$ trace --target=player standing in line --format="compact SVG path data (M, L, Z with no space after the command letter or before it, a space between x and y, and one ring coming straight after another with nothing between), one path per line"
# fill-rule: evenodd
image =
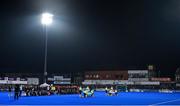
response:
M19 92L20 90L19 85L15 85L14 95L14 99L17 100L19 99Z
M9 91L8 95L10 99L12 96L12 87L11 84L8 88L8 93Z
M79 95L81 96L82 91L82 87L80 85L79 90Z

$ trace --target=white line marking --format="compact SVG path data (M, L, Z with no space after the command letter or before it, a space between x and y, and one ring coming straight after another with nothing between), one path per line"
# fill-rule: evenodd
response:
M180 101L180 99L174 99L176 100L172 100L163 102L157 103L150 105L151 106L163 104L172 102L176 101Z

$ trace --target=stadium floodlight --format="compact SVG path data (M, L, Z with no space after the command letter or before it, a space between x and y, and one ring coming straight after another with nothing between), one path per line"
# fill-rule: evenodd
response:
M45 33L44 31L45 37L45 53L44 66L44 84L46 84L47 76L47 41L48 37L47 26L51 24L53 21L53 15L49 13L45 12L44 14L43 12L41 19L41 23L43 26Z
M50 25L53 21L53 15L49 13L43 13L42 15L41 22L42 24L48 26L46 25Z

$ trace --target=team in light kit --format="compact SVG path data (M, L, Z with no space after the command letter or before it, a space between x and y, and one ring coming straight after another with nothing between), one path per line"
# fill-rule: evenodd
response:
M93 97L94 96L94 92L95 90L94 89L90 89L88 85L86 88L82 88L80 85L79 90L80 97L84 98L89 97ZM115 89L111 86L110 88L106 87L105 90L106 95L109 96L117 96L118 94L118 93L117 89Z

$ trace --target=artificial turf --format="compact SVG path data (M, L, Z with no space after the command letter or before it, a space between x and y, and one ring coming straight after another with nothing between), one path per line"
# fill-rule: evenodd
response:
M79 98L81 97L77 94L65 95L58 95L46 96L42 96L20 97L19 100L14 100L13 97L9 98L7 92L0 92L0 105L180 105L180 93L168 93L150 92L121 92L117 95L119 96L108 96L104 93L106 92L95 92L94 96L93 97L83 98Z

